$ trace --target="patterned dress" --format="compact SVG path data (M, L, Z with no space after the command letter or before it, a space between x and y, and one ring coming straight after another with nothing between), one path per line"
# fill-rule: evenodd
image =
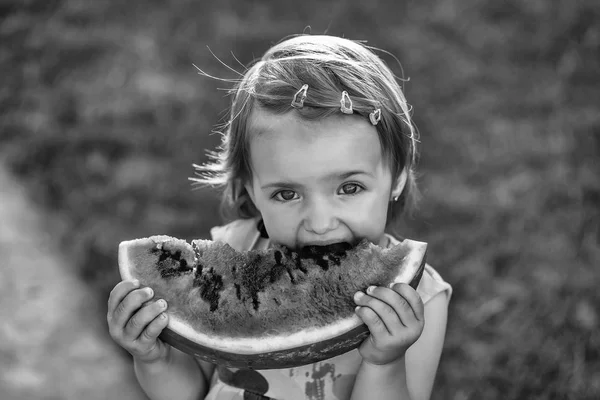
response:
M293 368L269 370L242 370L217 366L211 380L210 389L204 400L267 400L271 399L292 400L344 400L349 399L361 361L361 357L357 349L336 357L313 364ZM239 251L269 248L268 235L259 219L241 219L224 226L215 227L211 230L212 240L226 242ZM425 303L438 294L445 293L449 302L453 289L430 265L426 266L417 291ZM390 247L397 244L398 240L388 235Z

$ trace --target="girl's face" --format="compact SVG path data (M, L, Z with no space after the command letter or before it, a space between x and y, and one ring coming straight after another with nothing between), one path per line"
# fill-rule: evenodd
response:
M378 135L375 127L362 117L352 115L334 116L319 121L307 121L295 116L293 112L277 115L261 110L254 110L250 120L250 127L253 138L250 145L252 180L246 184L246 189L262 216L267 231L272 241L296 249L309 245L322 245L339 242L355 243L364 238L378 245L385 245L384 229L386 224L388 203L397 190L392 193L392 174L382 154Z

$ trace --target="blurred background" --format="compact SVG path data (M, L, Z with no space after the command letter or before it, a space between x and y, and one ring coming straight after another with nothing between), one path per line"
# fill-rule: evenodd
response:
M192 63L220 78L237 77L217 59L238 71L286 35L302 33L331 34L363 41L394 54L380 54L397 74L411 79L403 85L421 135L420 186L424 196L418 214L405 222L405 236L430 243L428 260L454 287L447 338L432 399L600 399L600 244L600 2L593 0L463 0L391 1L385 0L223 1L173 0L168 1L4 0L0 1L0 343L0 399L145 399L133 379L131 359L108 338L105 301L119 279L116 256L119 241L163 233L188 239L208 237L208 229L223 222L218 216L218 193L192 189L188 177L193 176L192 163L205 162L205 151L218 145L220 137L210 132L226 117L228 84L198 75Z

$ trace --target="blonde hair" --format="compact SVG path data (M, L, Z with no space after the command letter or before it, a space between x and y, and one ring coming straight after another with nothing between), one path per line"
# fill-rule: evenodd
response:
M249 146L251 135L249 124L251 112L256 107L278 114L293 112L308 120L316 120L340 113L340 102L342 91L346 90L352 99L354 113L368 118L369 114L377 108L381 108L381 119L376 127L380 140L383 156L388 160L394 182L406 168L407 181L398 202L391 202L388 214L388 226L399 215L414 208L418 194L415 175L417 131L412 122L409 107L395 76L383 61L367 46L350 40L333 36L317 35L300 35L284 40L271 48L247 70L241 80L237 81L231 91L233 95L229 120L224 126L221 145L216 152L209 152L212 161L202 165L195 165L197 178L191 178L195 183L223 188L222 211L226 217L249 218L259 215L243 185L251 179L251 168ZM294 95L306 83L309 87L303 108L295 109L290 106Z

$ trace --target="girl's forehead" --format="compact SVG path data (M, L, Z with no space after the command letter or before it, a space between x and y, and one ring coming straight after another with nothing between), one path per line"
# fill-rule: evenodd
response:
M345 139L354 140L366 139L371 141L375 140L379 145L379 139L376 129L364 118L358 115L335 115L313 120L308 120L296 114L293 110L284 114L277 114L259 109L254 109L249 120L249 131L251 140L256 138L271 141L275 139L295 139L299 141L307 141L334 136L341 140ZM339 135L345 131L348 135Z
M351 170L367 170L371 172L380 169L383 163L380 141L375 127L359 115L336 115L313 121L305 120L291 112L279 115L260 111L253 117L250 126L250 155L253 171L259 175L268 176L283 174L288 175L313 177L324 176L336 171L342 173Z

